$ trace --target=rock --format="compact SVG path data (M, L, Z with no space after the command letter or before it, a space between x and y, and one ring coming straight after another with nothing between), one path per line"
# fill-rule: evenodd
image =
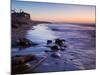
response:
M38 44L34 43L28 39L24 38L20 38L17 42L18 45L22 47L28 47L37 45Z
M67 50L65 48L67 47L65 43L65 40L63 39L58 39L60 38L56 39L55 40L54 44L52 40L47 40L47 46L45 47L49 47L52 51L57 51L61 50L62 51Z
M25 64L21 64L16 66L12 66L12 74L16 75L15 74L23 73L23 71L28 69L32 66L28 63L23 63Z
M47 45L52 43L52 40L47 40Z
M17 56L19 55L12 57L12 65L16 65L23 64L30 61L35 60L37 60L37 57L34 55L25 55L21 56L23 55L19 56L21 55Z
M59 51L59 47L55 45L51 47L51 50L54 51Z
M44 52L53 52L49 50L48 50L44 50Z
M55 40L55 44L56 44L60 46L64 45L65 44L65 40L63 39L57 39Z
M64 48L68 48L67 47L65 43L65 40L63 39L56 39L55 42L55 44L59 46L61 51L67 50Z

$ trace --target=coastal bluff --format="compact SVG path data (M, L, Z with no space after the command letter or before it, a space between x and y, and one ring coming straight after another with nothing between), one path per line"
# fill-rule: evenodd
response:
M42 21L32 20L31 18L31 14L28 13L24 11L15 12L17 11L13 10L12 9L11 16L11 22L12 28L17 28L22 26L23 25L28 25L32 24L36 25L42 23L52 23L50 22Z
M17 12L16 13L15 11L11 13L11 23L13 28L17 28L21 26L23 24L29 24L31 22L31 18L30 14L23 11Z

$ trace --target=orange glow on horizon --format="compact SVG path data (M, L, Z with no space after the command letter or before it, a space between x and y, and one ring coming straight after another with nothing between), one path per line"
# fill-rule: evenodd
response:
M95 18L66 18L65 21L66 22L79 23L95 23Z
M60 17L56 16L58 17L52 16L54 17L50 16L46 17L48 16L39 16L41 17L37 16L32 16L32 20L46 21L55 22L59 22L57 23L61 22L65 22L68 23L66 22L73 23L95 23L95 16L94 18L86 17L68 17L70 18L64 17Z

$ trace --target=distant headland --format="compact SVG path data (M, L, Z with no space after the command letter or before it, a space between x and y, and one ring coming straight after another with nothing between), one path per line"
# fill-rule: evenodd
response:
M27 25L25 24L29 25L31 23L32 25L32 23L36 25L42 23L50 23L52 22L41 21L33 20L31 19L31 15L30 14L26 12L21 9L20 10L19 12L14 11L16 10L11 10L11 20L12 28L22 27L20 26L23 25Z

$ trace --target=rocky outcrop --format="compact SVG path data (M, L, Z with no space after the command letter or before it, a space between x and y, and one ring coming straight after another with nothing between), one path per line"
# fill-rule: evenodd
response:
M29 46L36 45L38 44L34 43L28 39L24 38L20 38L17 43L19 46Z
M35 43L28 39L24 38L17 38L16 40L12 41L12 47L16 48L16 47L24 49L23 48L33 47L38 45L39 44Z
M38 58L34 55L16 55L18 56L13 56L12 59L12 65L20 65L28 62L34 60L36 60Z
M13 28L17 28L24 24L28 24L29 23L31 18L30 16L31 15L23 11L21 12L15 12L11 13L11 18L12 26Z
M28 39L24 38L19 38L17 42L17 45L21 47L26 47L35 46L39 44L34 43Z

